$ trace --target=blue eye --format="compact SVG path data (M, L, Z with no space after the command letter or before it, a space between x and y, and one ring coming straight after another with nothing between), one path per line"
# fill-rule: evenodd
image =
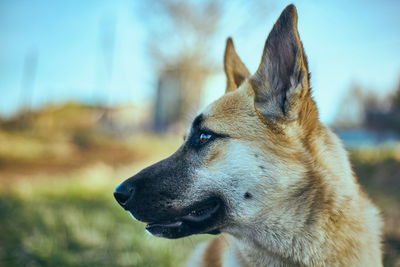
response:
M200 143L202 144L208 141L211 137L211 136L212 135L208 134L201 133L200 138Z

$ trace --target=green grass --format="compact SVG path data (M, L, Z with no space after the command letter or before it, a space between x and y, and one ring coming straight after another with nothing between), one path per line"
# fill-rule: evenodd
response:
M116 203L112 196L113 188L134 169L126 168L116 171L105 165L97 165L86 169L58 177L44 177L18 183L10 188L3 188L0 192L0 266L181 266L184 262L197 242L206 237L193 237L177 240L167 240L153 237L145 233L144 224L136 222Z
M369 148L351 151L350 155L354 170L356 172L359 181L368 194L380 209L385 223L383 236L384 236L383 244L384 250L384 266L400 266L400 230L399 226L400 214L400 154L399 147L391 148Z

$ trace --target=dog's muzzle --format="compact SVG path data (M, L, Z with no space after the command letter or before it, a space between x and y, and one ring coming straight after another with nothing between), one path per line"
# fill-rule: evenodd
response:
M117 202L137 220L146 223L146 229L154 235L169 238L178 238L192 234L203 233L217 233L224 214L225 207L223 199L216 192L205 192L204 195L194 197L187 194L187 189L191 186L193 178L188 170L190 165L185 154L176 153L170 157L144 169L115 188L114 192L114 196Z

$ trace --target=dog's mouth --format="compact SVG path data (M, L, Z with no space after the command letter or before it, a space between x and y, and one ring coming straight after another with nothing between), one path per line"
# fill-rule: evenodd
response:
M220 205L218 202L214 202L206 204L198 209L193 210L187 214L173 221L167 222L155 222L149 223L146 225L146 229L150 229L156 227L179 227L183 222L188 223L198 223L203 221L211 217L218 209Z
M222 202L218 198L213 198L195 204L183 211L181 216L175 216L170 219L157 221L147 222L146 229L147 231L156 236L168 238L178 238L194 234L207 233L215 234L219 232L217 224L218 220L223 214Z

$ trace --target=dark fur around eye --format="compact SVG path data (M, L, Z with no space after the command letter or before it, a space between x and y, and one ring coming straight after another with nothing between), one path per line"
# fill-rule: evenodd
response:
M196 150L206 146L215 140L221 138L225 138L230 136L227 136L229 135L216 133L207 128L202 126L202 125L204 121L204 115L200 114L202 115L197 116L193 122L192 124L192 128L189 136L188 139L187 145L192 148L197 149ZM209 137L206 142L201 143L200 138L201 134L208 135L210 135L210 139Z

